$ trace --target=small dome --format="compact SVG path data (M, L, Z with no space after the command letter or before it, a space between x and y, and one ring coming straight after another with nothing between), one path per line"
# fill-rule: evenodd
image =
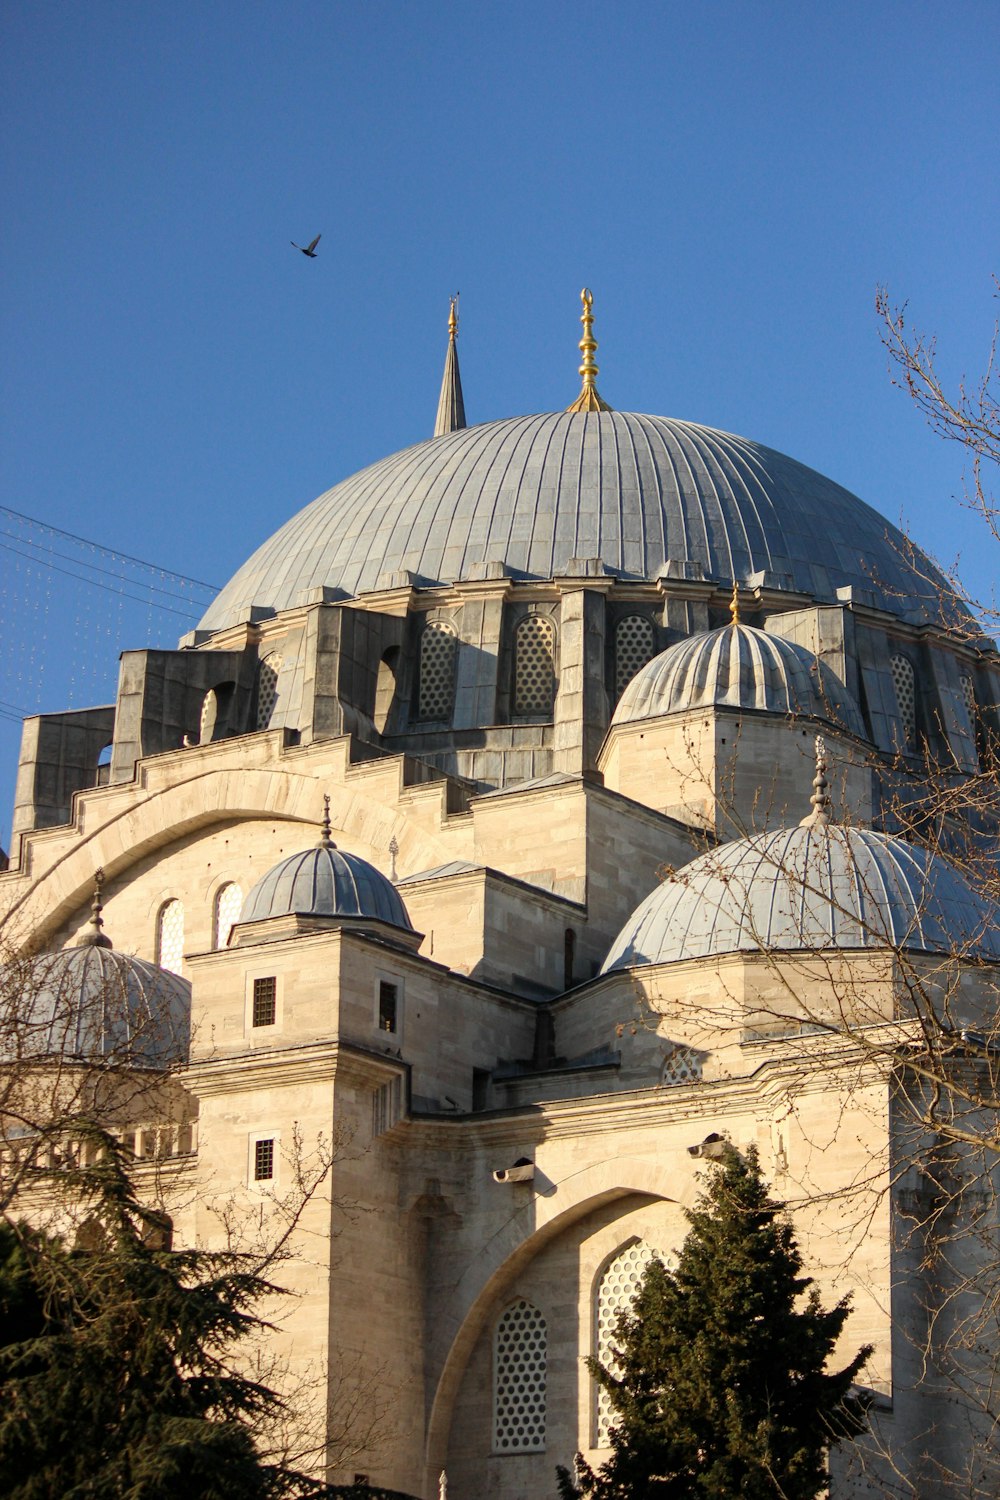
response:
M631 723L684 710L720 706L831 720L858 736L865 736L859 710L842 684L819 658L802 646L755 627L736 623L676 643L647 663L629 682L613 714L612 725Z
M22 997L21 1021L4 1041L0 1058L4 1062L56 1057L161 1068L186 1060L189 1042L191 989L188 981L153 964L112 950L105 940L6 965L0 983L17 988Z
M601 972L686 959L698 959L736 952L896 948L1000 960L1000 925L997 913L987 907L949 863L923 849L878 832L808 820L797 827L738 840L700 856L657 887L635 911L612 946Z
M408 931L413 930L407 911L395 887L388 878L362 858L339 850L325 838L318 846L286 858L264 875L250 891L244 903L240 920L242 924L290 914L329 917L357 917L378 920Z

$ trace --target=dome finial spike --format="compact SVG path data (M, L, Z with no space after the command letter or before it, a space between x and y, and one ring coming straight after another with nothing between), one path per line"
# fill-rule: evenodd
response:
M739 581L734 579L732 596L729 607L732 625L737 627L740 622Z
M467 428L457 351L458 309L459 295L457 291L451 298L448 324L449 336L446 358L433 436L438 437Z
M801 822L800 826L824 826L830 823L830 808L829 785L826 775L827 766L825 742L822 735L817 734L815 738L815 747L816 767L811 798L812 811Z
M600 396L596 388L596 379L599 369L594 357L598 344L593 335L593 293L585 286L580 294L583 311L581 317L584 333L578 345L584 358L578 370L583 382L581 393L575 402L567 408L567 412L596 412L613 410Z
M91 905L91 917L87 927L79 940L79 945L112 949L112 943L109 937L103 933L102 902L102 890L105 877L103 868L98 868L94 875L94 893Z
M321 835L320 846L326 848L337 848L331 837L330 802L330 798L328 794L324 794L324 813L321 828Z

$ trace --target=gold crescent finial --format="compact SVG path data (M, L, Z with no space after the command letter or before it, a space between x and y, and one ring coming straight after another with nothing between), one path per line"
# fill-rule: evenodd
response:
M732 596L729 608L731 616L732 625L736 627L740 622L739 585L738 581L734 579Z
M578 370L583 382L580 396L567 410L571 412L595 412L612 410L596 390L596 377L600 370L593 357L598 345L593 336L593 295L589 287L584 287L580 294L583 311L581 317L584 333L578 345L584 358Z
M456 292L450 299L450 310L448 323L450 340L454 342L457 336L458 320L458 313L457 311L460 293Z

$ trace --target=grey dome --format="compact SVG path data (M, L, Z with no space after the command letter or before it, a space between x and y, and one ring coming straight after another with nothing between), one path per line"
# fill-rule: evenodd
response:
M896 947L938 954L959 953L1000 961L1000 914L986 907L950 863L918 847L875 831L813 823L733 842L699 857L659 885L632 914L612 946L601 972L684 959L698 959L741 951L810 950Z
M860 713L844 687L826 665L806 648L756 628L737 623L677 642L642 667L627 685L613 715L612 725L626 724L684 710L716 705L833 720L860 737L864 734Z
M339 850L331 842L322 844L285 859L271 869L254 885L244 902L240 919L241 924L283 915L359 917L375 919L412 932L412 925L402 899L389 879L362 858Z
M507 419L449 433L385 458L324 493L280 528L232 578L203 616L200 629L215 631L238 622L252 606L282 611L322 585L355 595L376 589L387 574L408 569L424 585L472 578L488 563L502 564L514 577L547 578L566 573L573 559L600 558L610 572L632 579L655 579L668 559L700 565L708 578L744 581L764 569L773 585L829 601L841 585L864 589L883 609L922 620L938 614L933 567L883 517L839 485L785 455L736 436L687 422L625 412L563 413Z
M110 948L90 943L6 966L1 982L22 992L22 1007L19 1023L3 1044L2 1061L56 1057L160 1068L186 1060L189 1040L191 986L185 979L144 960L119 953Z

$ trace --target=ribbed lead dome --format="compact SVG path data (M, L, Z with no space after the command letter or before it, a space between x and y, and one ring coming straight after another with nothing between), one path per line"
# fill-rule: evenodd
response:
M413 930L406 908L392 883L373 866L360 857L340 851L331 843L325 843L285 859L265 874L250 891L243 906L240 921L247 923L282 915L358 917L376 919L409 931Z
M819 822L736 841L697 858L658 886L635 911L612 946L601 972L685 959L698 959L742 951L898 948L1000 960L1000 914L987 908L950 863L920 848L881 833Z
M566 573L574 559L600 559L611 573L634 579L654 580L668 560L699 565L708 578L744 581L764 569L772 585L828 601L846 584L868 591L883 609L921 619L938 616L934 568L880 515L844 488L785 455L728 433L661 417L619 412L561 413L509 419L452 432L388 457L335 486L298 513L257 550L211 604L199 628L215 631L238 622L252 606L281 611L322 585L355 595L373 590L393 572L407 569L424 585L468 579L490 563L502 564L515 578L548 578Z
M119 953L108 946L88 944L6 965L0 978L4 990L16 989L21 997L17 1022L4 1038L1 1060L5 1062L56 1057L84 1061L161 1068L186 1060L189 1040L191 986L185 979L144 960Z
M859 711L842 684L820 659L803 647L740 622L675 643L645 665L629 682L614 712L612 724L625 724L685 710L718 705L831 720L862 737L864 733Z

